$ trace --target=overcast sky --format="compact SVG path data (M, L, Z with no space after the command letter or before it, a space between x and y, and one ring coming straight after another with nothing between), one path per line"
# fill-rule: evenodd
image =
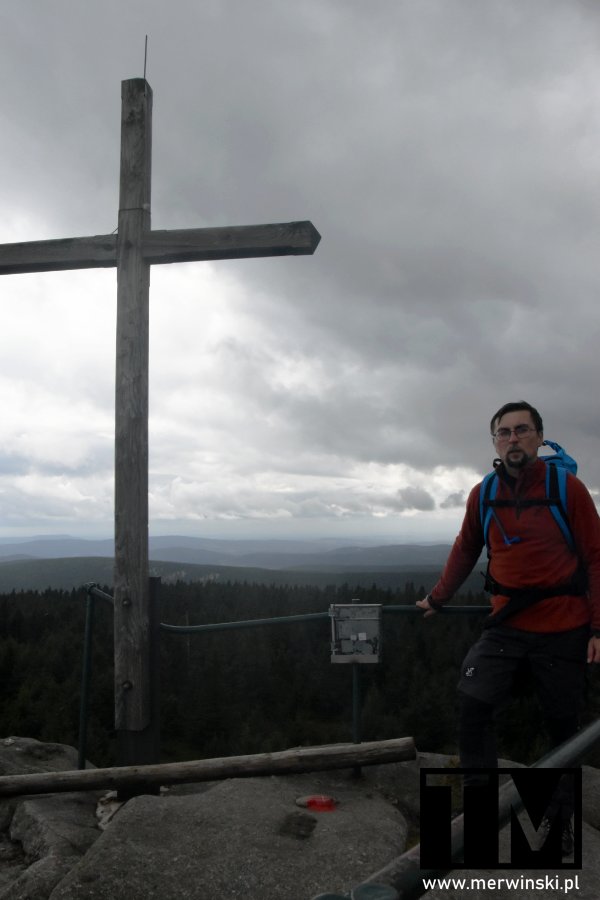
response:
M506 400L527 399L543 413L546 436L562 443L579 462L579 474L594 493L600 492L599 346L600 240L600 4L591 0L273 0L102 0L22 0L0 6L0 243L111 233L117 227L121 80L143 76L145 34L149 38L147 78L154 92L152 227L157 229L248 224L310 219L323 237L314 256L155 266L151 275L150 532L240 537L357 537L391 541L452 539L460 524L467 492L492 465L489 418ZM47 533L112 535L116 272L108 269L0 277L0 537Z

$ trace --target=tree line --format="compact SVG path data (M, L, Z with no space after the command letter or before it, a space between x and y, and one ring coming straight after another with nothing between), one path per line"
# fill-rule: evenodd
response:
M161 749L163 761L244 754L352 740L352 666L331 664L329 619L195 634L161 633L160 660ZM18 735L77 746L86 592L82 590L15 591L0 596L0 736ZM418 750L451 754L457 753L456 688L462 658L481 630L482 615L438 616L425 621L420 614L384 614L381 663L361 666L361 737L366 741L413 735ZM341 586L270 585L218 580L201 584L180 582L160 586L160 621L181 626L328 611L330 605L358 598L364 603L411 606L425 591L410 581L401 589L345 584ZM96 765L113 765L115 748L113 716L113 626L110 606L96 603L87 756ZM530 764L549 749L533 690L527 692L498 716L499 747L502 757ZM592 677L588 686L586 722L600 715L600 689ZM456 603L485 605L484 594L470 594L456 598Z

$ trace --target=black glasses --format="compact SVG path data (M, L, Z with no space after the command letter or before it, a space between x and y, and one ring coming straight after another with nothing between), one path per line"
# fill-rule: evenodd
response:
M511 429L506 427L499 428L493 435L494 440L499 443L507 442L510 438L513 432L517 438L523 437L532 431L537 430L531 426L525 424L521 424Z

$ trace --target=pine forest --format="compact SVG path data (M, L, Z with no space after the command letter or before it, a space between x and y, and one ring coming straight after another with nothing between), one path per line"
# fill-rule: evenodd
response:
M330 622L325 619L193 634L161 633L160 658L161 762L265 752L352 740L352 666L330 663ZM361 740L380 740L412 735L420 751L456 754L456 684L463 656L482 628L482 614L436 616L424 621L420 613L383 615L381 663L361 666ZM86 589L70 591L48 590L41 592L14 592L0 596L0 736L18 735L78 746L79 716ZM218 582L163 584L160 589L160 621L184 626L328 611L330 605L358 598L364 603L411 606L425 591L408 582L402 590L353 585L323 587ZM112 611L108 604L96 603L86 757L97 767L114 764ZM501 757L529 764L549 750L535 696L523 671L525 692L498 715L499 748ZM597 681L590 677L584 722L600 716L600 692ZM455 599L455 603L485 605L485 596L469 594ZM590 757L587 762L597 766L600 761Z

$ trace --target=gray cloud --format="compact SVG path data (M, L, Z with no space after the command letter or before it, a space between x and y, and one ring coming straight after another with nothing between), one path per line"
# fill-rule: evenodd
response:
M440 503L440 508L445 509L464 508L466 500L465 493L464 491L458 491L450 495Z
M117 226L120 80L142 74L144 33L150 34L148 76L154 91L153 228L169 228L311 218L324 237L315 256L166 267L153 271L151 309L151 485L156 521L230 519L315 519L335 525L354 518L362 530L386 522L394 535L404 522L437 521L453 534L470 485L490 467L493 454L486 423L505 400L525 398L541 409L548 437L561 441L580 462L580 474L592 488L600 488L595 401L599 331L596 311L600 266L597 255L600 118L596 98L600 69L600 10L587 2L436 0L366 4L351 0L312 0L296 5L230 0L200 4L176 0L167 8L110 0L98 9L59 0L47 7L26 0L0 16L0 78L12 86L0 103L4 183L0 241L110 232ZM98 489L98 509L110 511L115 289L114 274L15 276L1 278L0 381L5 399L0 478L13 479L30 467L46 479L48 509L63 510L59 476L80 477L82 497ZM19 494L21 515L36 515L33 497Z
M397 509L402 510L419 510L423 511L432 510L436 507L433 497L425 490L421 488L411 486L401 489L397 493Z

